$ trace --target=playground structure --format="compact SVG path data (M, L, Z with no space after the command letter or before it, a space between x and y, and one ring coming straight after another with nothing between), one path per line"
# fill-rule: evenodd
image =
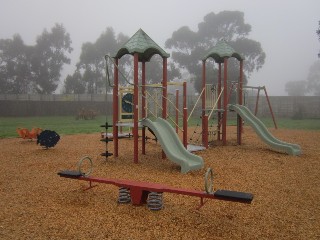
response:
M243 105L243 89L248 88L259 90L258 91L255 114L257 111L260 90L264 90L275 127L277 128L268 95L265 87L259 87L243 86L243 57L224 41L220 41L211 49L207 53L202 60L202 91L200 95L202 98L202 143L204 147L208 148L208 122L213 112L217 112L217 141L222 140L223 145L227 145L227 127L228 111L235 111L237 114L237 144L242 145L243 119L252 127L260 138L274 150L294 155L300 155L301 151L300 146L296 144L287 143L277 139L269 132L265 126L256 116L252 114L250 110ZM216 87L216 94L215 103L208 108L207 102L209 98L206 96L208 92L206 84L206 60L211 57L218 65L218 83ZM228 59L232 57L239 61L239 75L238 82L232 82L228 84ZM230 103L230 97L234 86L236 91L236 99L235 103ZM223 80L222 77L222 68L223 70Z
M119 187L119 192L118 203L131 203L139 206L145 204L147 204L150 210L161 210L163 207L163 193L165 192L178 194L199 197L200 199L200 205L196 208L199 209L205 204L204 198L212 199L245 203L250 203L253 199L253 195L250 193L226 190L218 190L214 191L213 184L213 171L209 168L205 175L205 191L177 188L161 184L154 183L120 179L113 179L90 177L89 175L92 171L92 161L87 155L78 162L78 170L66 170L58 172L58 176L66 178L80 180L89 182L89 187L83 190L88 190L96 186L93 183L111 184ZM86 173L82 166L84 162L88 162L89 166Z
M160 141L163 151L162 158L166 156L172 161L181 165L181 172L199 169L203 167L203 161L200 157L194 156L186 150L187 144L187 122L186 93L186 83L168 83L167 78L167 59L170 55L162 49L140 28L118 51L112 59L114 66L114 81L113 85L109 84L113 89L113 125L112 123L113 133L112 140L114 144L114 150L113 155L118 158L119 130L123 127L131 127L134 144L134 162L138 163L139 156L138 149L138 129L142 128L142 154L146 154L146 128L150 129ZM172 126L165 123L166 119L172 119L168 114L168 92L167 90L168 84L183 86L183 111L176 109L177 112L181 112L183 116L183 126L182 130L176 123L176 130L181 129L183 133L183 146ZM163 75L162 84L146 84L146 62L150 61L151 57L156 54L160 55L163 60ZM129 86L119 87L119 61L124 54L129 54L133 55L133 83L127 82ZM162 110L161 118L156 117L155 123L148 119L148 113L152 113L152 109L148 109L147 102L148 97L151 101L153 97L148 93L147 88L160 88L162 91L161 96L161 106L155 99L154 102ZM139 61L142 66L141 73L141 83L139 83ZM107 151L102 155L107 156L112 154ZM175 147L167 147L170 141ZM106 60L111 59L107 55ZM105 126L111 127L111 125L106 124ZM141 119L140 117L139 110L141 111ZM110 140L107 137L106 143Z
M126 126L132 128L133 142L134 140L133 159L134 163L138 163L139 156L138 149L139 128L142 128L142 154L146 154L146 128L150 129L160 141L163 151L162 158L168 157L172 161L181 166L181 172L186 172L199 169L203 167L203 160L198 157L191 157L191 154L186 150L187 146L187 124L188 119L186 103L186 86L184 82L183 87L183 128L181 129L183 134L183 148L179 139L174 133L173 127L169 124L164 123L168 118L171 119L168 114L168 93L167 88L169 84L180 84L178 83L168 83L167 74L167 59L170 55L161 48L140 28L117 52L112 58L106 55L106 61L112 59L114 67L114 82L112 86L113 94L113 116L112 125L105 124L106 132L109 127L113 127L113 133L112 140L114 144L114 156L118 158L119 152L119 133L121 128ZM274 150L290 154L299 155L301 151L298 145L286 143L275 138L270 134L264 125L252 116L247 110L242 108L243 102L243 57L224 41L219 41L216 46L209 50L202 60L202 90L199 97L202 101L202 111L201 115L202 123L201 131L202 141L202 146L208 149L208 138L209 132L208 121L214 113L217 115L217 140L222 141L223 145L227 145L227 127L228 111L235 111L237 114L237 143L241 146L243 120L248 121L260 138ZM156 53L163 59L163 76L161 84L146 84L146 64ZM119 62L122 56L127 54L133 55L133 84L127 80L128 85L124 87L119 87L119 67ZM151 112L146 102L149 95L147 88L161 88L161 119L156 119L153 123L149 118L148 112ZM228 82L228 59L232 57L239 61L239 78L237 83L233 83L236 87L236 103L231 104L229 101L231 93ZM217 86L212 85L206 83L206 59L213 58L218 65L218 82ZM139 82L139 63L141 63L141 82ZM107 151L103 155L107 157L113 155ZM268 103L274 120L274 118L269 100ZM181 128L173 121L176 125L176 131ZM215 96L208 94L214 90ZM110 138L105 137L106 145ZM177 147L168 147L169 144ZM111 86L109 78L107 73L109 84ZM260 127L257 127L259 122Z

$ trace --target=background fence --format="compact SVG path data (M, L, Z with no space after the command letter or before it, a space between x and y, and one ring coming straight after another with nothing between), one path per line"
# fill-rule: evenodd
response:
M47 95L31 94L13 95L5 94L0 96L0 117L16 117L39 116L52 116L75 115L82 109L87 109L95 111L103 115L107 114L112 114L112 95L108 95L106 102L106 94L63 94ZM299 97L285 96L272 96L269 97L273 111L276 117L293 118L320 118L320 96L303 96ZM261 94L258 106L258 116L265 117L271 116L266 97ZM246 100L246 104L254 113L256 101L256 97L250 95ZM191 111L197 99L197 96L187 96L188 110ZM195 112L195 114L200 114L201 110L201 103L199 102ZM179 102L182 104L182 98Z

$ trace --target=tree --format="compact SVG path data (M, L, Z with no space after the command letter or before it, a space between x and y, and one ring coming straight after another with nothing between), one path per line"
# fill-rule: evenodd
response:
M83 81L82 80L82 76L79 71L75 71L73 75L68 75L65 80L64 85L64 92L67 94L81 94L85 93L85 85Z
M171 49L173 61L181 68L188 72L193 80L197 91L200 92L201 86L201 60L211 47L212 48L219 40L223 39L245 58L244 65L244 73L245 77L244 81L246 82L246 77L250 77L251 72L257 71L263 66L265 59L265 54L263 51L260 43L248 38L248 36L251 30L251 26L244 22L244 13L237 11L224 11L217 14L211 12L204 17L204 21L198 24L198 31L193 31L187 26L182 27L173 33L171 38L168 39L165 44L167 48ZM228 75L230 79L238 79L239 71L238 63L231 59L229 65ZM208 66L208 76L211 76L210 82L217 82L217 70Z
M158 55L154 55L151 59L146 65L146 83L148 84L159 83L162 81L163 77L163 59ZM181 76L180 72L174 64L173 62L168 61L167 71L168 77L168 79L173 80L175 80L181 78Z
M107 54L110 55L114 54L117 49L128 40L128 37L121 33L116 37L114 30L110 27L108 27L105 32L102 33L95 43L86 42L82 46L82 50L79 61L77 64L77 71L81 72L82 76L82 80L85 84L86 90L89 93L94 93L103 92L105 88L105 60L104 56ZM125 67L121 67L121 71L125 72ZM124 81L123 80L121 74L120 76L120 82ZM113 65L110 65L109 68L112 71ZM111 71L110 76L112 78L112 73Z
M307 82L302 80L303 81L291 81L287 82L285 86L285 90L288 94L288 96L305 96L305 95L307 92Z
M62 24L56 24L51 30L51 32L49 32L45 29L41 35L37 39L36 44L33 49L33 53L31 58L32 74L32 79L34 83L34 89L39 93L45 94L49 94L55 91L57 87L60 80L61 72L64 64L70 64L70 58L68 58L66 54L72 52L71 41L69 33L68 34Z
M317 61L310 67L308 76L307 81L307 90L312 94L316 96L320 96L320 60Z
M29 93L32 84L30 80L31 75L30 72L30 60L29 62L30 54L30 47L24 45L24 43L20 35L14 35L12 39L1 39L0 42L0 93L10 93L14 94Z

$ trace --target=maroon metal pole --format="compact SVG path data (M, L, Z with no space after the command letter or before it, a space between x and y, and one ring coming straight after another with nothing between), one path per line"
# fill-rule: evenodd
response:
M204 115L203 118L203 129L204 131L202 132L203 140L203 146L206 148L208 148L208 115Z
M218 76L218 96L219 96L222 90L221 81L221 74L222 76L221 71L222 73L221 63L219 63ZM217 122L218 128L218 133L217 140L220 141L221 139L221 113L222 112L218 111L218 117L217 121L219 122ZM218 101L218 109L221 109L221 96Z
M242 93L243 75L243 60L240 60L240 73L238 87L238 104L241 105L242 105ZM242 141L242 119L240 115L237 115L237 139L238 145L241 145Z
M178 135L179 127L178 128L179 121L179 110L178 112L179 104L179 89L176 89L176 109L175 114L176 114L175 118L176 124L176 132Z
M188 117L187 108L183 108L183 144L186 149L187 149L188 142L187 141L187 134L188 126L187 119Z
M258 111L258 107L260 92L260 88L259 86L258 90L256 102L255 111L255 115L256 117Z
M114 150L114 154L113 152L114 157L118 157L118 128L117 124L119 120L118 98L119 85L118 74L118 58L115 58L114 69L114 79L113 98L113 138Z
M183 143L186 149L187 149L187 140L188 124L187 120L188 116L187 109L187 83L185 82L183 82L183 131Z
M276 122L273 112L269 99L266 89L265 85L263 88L265 92L266 97L269 107L272 117L274 123L275 129L277 129L277 125Z
M146 116L146 101L145 96L146 98L146 92L145 94L146 89L145 84L146 86L145 71L145 62L142 62L142 86L141 91L142 89L142 118L145 118ZM142 154L145 155L146 153L145 149L146 141L146 130L144 126L142 129Z
M134 146L134 163L138 163L138 121L139 117L138 104L139 95L138 90L138 53L134 53L134 95L133 104L134 124L133 128Z
M165 119L167 118L167 58L163 58L163 80L162 84L163 88L162 107L163 108L162 113L162 118Z
M206 62L204 59L202 62L202 92L203 90L202 97L202 132L202 144L205 145L205 140L206 142L205 136L205 132L208 132L208 129L205 122L206 109L205 111L206 105L206 93L205 89L206 85Z
M228 63L228 59L226 58L224 58L224 85L223 83L224 89L224 96L223 105L224 112L222 124L222 137L223 145L226 145L226 135L227 129L226 131L227 121L227 99L228 93L227 76L227 72L228 66L227 68Z
M162 106L163 110L162 111L162 118L165 119L167 118L167 58L163 58L163 79L162 83L163 89ZM162 159L166 158L164 151L162 151Z

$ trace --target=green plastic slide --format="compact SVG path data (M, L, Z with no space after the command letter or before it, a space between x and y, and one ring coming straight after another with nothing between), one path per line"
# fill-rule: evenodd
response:
M290 155L300 155L301 153L301 149L299 145L285 142L280 140L276 138L269 132L267 128L260 119L259 119L246 107L241 105L235 104L229 104L229 109L234 111L241 116L241 118L245 120L255 131L259 137L275 151L284 152Z
M157 118L154 122L147 118L141 121L141 124L146 127L148 127L153 131L160 143L168 159L177 164L181 166L181 173L186 173L190 171L195 170L201 169L204 165L202 158L187 151L180 140L174 129L170 124L170 123L165 120L161 118Z

